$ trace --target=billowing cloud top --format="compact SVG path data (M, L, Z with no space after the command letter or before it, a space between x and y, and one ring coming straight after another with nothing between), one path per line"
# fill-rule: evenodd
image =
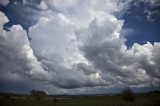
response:
M40 7L44 15L42 16L37 24L29 28L29 36L31 37L31 41L28 40L26 31L19 25L12 26L8 32L3 30L3 26L8 20L4 13L0 12L0 63L1 79L9 78L18 79L23 77L29 79L43 81L50 85L63 89L74 88L92 87L121 86L140 86L147 85L149 80L153 80L156 85L160 82L160 43L156 41L153 45L149 42L143 45L136 43L131 47L129 49L125 44L126 39L120 34L125 20L118 19L116 14L123 14L128 7L131 1L117 0L103 0L99 1L95 0L90 1L86 0L83 1L79 0L46 0L40 2Z

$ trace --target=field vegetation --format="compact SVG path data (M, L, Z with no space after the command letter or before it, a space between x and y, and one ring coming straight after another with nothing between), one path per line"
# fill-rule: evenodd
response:
M106 95L102 94L96 95L48 95L44 92L43 91L39 91L33 90L30 95L21 95L8 93L1 93L0 96L0 106L160 106L160 92L158 91L151 92L147 93L142 93L136 94L132 92L129 88L123 90L121 94L111 95Z

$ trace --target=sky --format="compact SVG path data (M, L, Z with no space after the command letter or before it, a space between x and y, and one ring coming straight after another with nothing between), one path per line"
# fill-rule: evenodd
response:
M49 94L95 94L118 93L125 87L129 87L136 92L144 92L152 90L151 83L152 83L155 89L160 90L160 9L160 0L79 0L0 0L0 92L29 93L32 89L42 90Z

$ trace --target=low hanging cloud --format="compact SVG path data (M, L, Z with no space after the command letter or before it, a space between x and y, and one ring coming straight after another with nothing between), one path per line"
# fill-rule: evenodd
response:
M155 80L157 84L160 82L160 43L156 41L153 45L149 42L143 45L135 43L132 47L128 48L125 44L126 39L120 33L125 20L119 20L114 14L123 14L126 10L130 2L119 0L115 1L109 0L96 1L98 0L89 1L73 0L66 0L64 4L62 0L47 0L40 3L44 15L40 19L38 23L32 27L29 28L29 36L31 37L31 41L28 40L26 31L19 25L13 25L7 33L4 29L3 31L3 26L8 20L6 16L1 12L0 13L0 62L1 78L10 78L8 76L23 77L44 82L49 85L64 89L75 88L94 87L103 86L125 85L129 86L146 85L149 80Z

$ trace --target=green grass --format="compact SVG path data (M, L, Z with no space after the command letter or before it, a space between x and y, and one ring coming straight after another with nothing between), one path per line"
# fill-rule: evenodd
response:
M149 95L145 94L143 95L136 95L136 99L135 101L131 103L126 101L121 98L121 96L93 96L85 97L73 98L69 98L63 97L57 98L58 101L56 102L51 99L49 100L46 99L38 101L38 102L33 99L34 98L28 97L25 99L19 99L1 98L0 101L0 106L160 106L160 95Z

